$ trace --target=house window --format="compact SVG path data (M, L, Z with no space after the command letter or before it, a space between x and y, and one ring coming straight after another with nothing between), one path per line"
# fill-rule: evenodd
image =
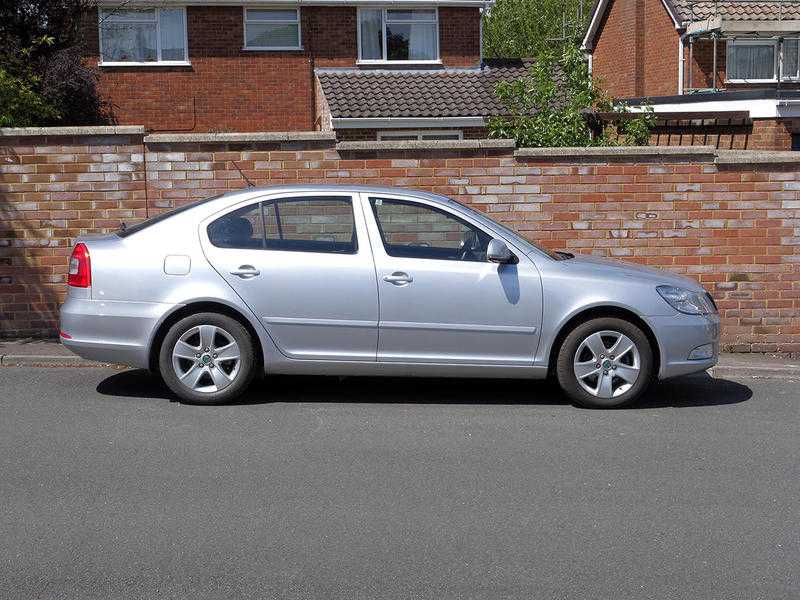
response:
M359 60L363 62L436 62L439 58L438 27L438 9L387 9L365 8L359 10L358 26Z
M459 140L463 139L463 132L459 130L428 130L414 131L395 130L391 131L378 131L378 141L416 141L439 140Z
M800 79L800 39L796 38L787 38L783 40L782 59L782 78L791 80Z
M777 42L773 40L753 40L732 40L727 43L727 79L745 81L776 81L777 62Z
M125 8L123 9L103 9L99 11L100 48L101 64L106 65L119 64L123 65L161 63L166 64L187 64L187 47L186 14L185 8Z
M301 49L300 19L300 9L262 9L245 9L245 49L260 50L293 50Z

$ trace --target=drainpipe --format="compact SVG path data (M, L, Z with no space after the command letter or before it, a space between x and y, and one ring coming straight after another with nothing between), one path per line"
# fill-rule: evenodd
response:
M685 67L684 44L684 40L689 33L685 32L680 35L678 45L678 95L684 95L684 75Z

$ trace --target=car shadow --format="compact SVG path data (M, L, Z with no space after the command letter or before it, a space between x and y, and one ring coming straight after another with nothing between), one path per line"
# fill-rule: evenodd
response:
M555 382L526 380L360 377L292 376L272 376L255 382L245 394L232 404L239 405L287 402L292 403L393 403L503 405L569 405ZM706 372L654 384L643 398L628 409L645 409L675 407L697 407L736 404L749 400L753 394L751 389L744 384L724 379L712 378ZM110 376L99 383L96 389L101 394L114 397L155 398L179 401L159 377L145 370L127 370Z

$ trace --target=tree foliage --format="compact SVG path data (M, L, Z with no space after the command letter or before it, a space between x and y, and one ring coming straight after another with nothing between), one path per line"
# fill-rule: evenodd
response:
M513 58L530 58L553 52L560 53L562 47L576 43L584 31L592 0L498 0L483 16L483 54L488 57Z
M100 124L110 121L109 108L97 93L95 72L82 62L82 20L94 5L90 0L23 0L0 2L0 37L3 41L0 51L0 123L4 126L37 126L61 124Z
M514 138L520 147L549 147L611 145L622 143L632 145L646 145L654 121L651 109L646 108L644 112L633 118L622 119L627 113L626 109L613 105L610 99L592 78L581 52L575 45L565 46L560 56L543 52L525 77L499 83L496 91L509 116L490 118L488 125L490 136L500 138ZM606 135L600 122L595 116L597 112L617 114L621 118L615 135Z

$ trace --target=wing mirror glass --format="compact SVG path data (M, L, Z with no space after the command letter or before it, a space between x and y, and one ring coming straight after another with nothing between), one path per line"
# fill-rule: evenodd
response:
M495 238L489 241L487 249L487 261L495 263L502 264L517 263L517 257L513 254L504 241Z

